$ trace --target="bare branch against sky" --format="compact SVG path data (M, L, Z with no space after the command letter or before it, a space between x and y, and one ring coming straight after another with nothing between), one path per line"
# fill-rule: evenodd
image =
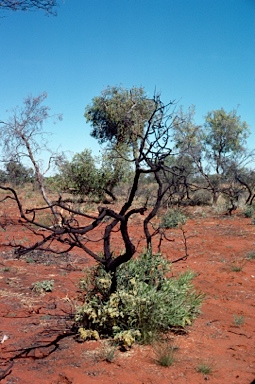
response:
M0 9L10 10L17 11L21 11L40 10L44 10L47 14L51 14L56 15L56 11L55 8L57 5L57 1L55 0L0 0Z

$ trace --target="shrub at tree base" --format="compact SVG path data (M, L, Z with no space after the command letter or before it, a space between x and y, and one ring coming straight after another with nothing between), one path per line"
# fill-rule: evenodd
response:
M111 276L100 266L88 269L85 278L81 280L81 287L86 291L84 303L76 309L76 321L80 327L79 332L82 339L93 336L93 331L97 331L99 336L111 338L127 350L136 341L144 343L150 342L158 333L167 331L174 327L183 327L190 324L199 312L199 308L204 295L196 292L191 282L194 277L194 272L187 272L176 278L167 277L170 270L170 263L159 254L153 255L149 252L144 252L138 259L132 259L119 267L117 271L117 290L110 294Z

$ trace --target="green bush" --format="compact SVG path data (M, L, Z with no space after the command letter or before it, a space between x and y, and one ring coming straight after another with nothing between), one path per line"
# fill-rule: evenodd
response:
M252 218L252 217L254 213L254 208L250 205L246 206L246 207L243 212L246 218Z
M119 267L117 271L117 290L113 293L109 293L111 282L111 275L100 266L88 269L85 278L81 280L82 287L86 291L83 305L77 307L75 319L81 330L96 330L101 337L111 337L119 344L128 349L136 340L143 343L150 342L159 333L169 330L173 327L183 327L191 322L199 312L202 296L195 291L191 282L194 276L193 272L187 272L176 278L167 277L170 267L169 262L160 255L153 255L145 251L139 258L133 259Z
M179 225L183 225L186 223L187 219L186 217L180 210L176 209L174 210L170 210L164 214L161 220L161 225L160 223L161 228L169 229L178 227Z

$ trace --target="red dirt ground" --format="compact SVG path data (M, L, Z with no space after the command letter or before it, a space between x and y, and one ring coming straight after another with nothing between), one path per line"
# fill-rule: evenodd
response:
M173 366L163 367L156 364L152 346L135 346L128 352L117 351L112 363L105 361L106 349L103 342L91 341L80 343L69 332L73 323L72 316L79 292L79 280L83 275L82 271L92 260L79 252L61 256L34 253L17 259L11 250L2 245L0 249L0 342L0 381L4 384L45 384L82 384L86 383L144 384L160 383L165 384L199 384L208 381L213 384L251 384L255 378L255 259L246 258L249 252L255 253L255 225L251 225L251 219L244 218L240 212L232 216L210 215L203 217L196 208L185 226L188 238L189 258L173 265L173 276L190 268L198 274L193 283L197 289L205 293L206 297L201 308L201 314L187 330L186 335L173 335L174 342L178 347ZM7 221L6 211L0 210L0 216L4 223L4 228L0 228L0 245L18 237L28 240L30 236L17 224ZM164 246L163 253L171 260L183 255L179 230L171 230L171 236L175 241ZM55 283L53 291L39 295L30 289L33 282L53 279ZM213 371L207 375L196 370L201 363L209 367ZM137 233L137 223L133 222L132 230ZM2 341L5 334L9 339Z

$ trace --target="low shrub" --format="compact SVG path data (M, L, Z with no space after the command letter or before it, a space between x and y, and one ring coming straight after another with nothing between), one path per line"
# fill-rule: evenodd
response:
M117 273L117 290L110 294L111 280L111 275L104 270L100 265L87 270L85 277L81 281L81 285L85 292L84 303L76 309L76 321L81 334L81 329L86 330L97 331L100 337L109 337L126 350L136 341L144 343L150 342L157 333L167 331L174 327L184 327L192 322L198 313L203 296L195 291L191 282L195 274L189 271L176 278L167 277L170 270L170 263L160 255L153 255L149 252L145 252L139 257L119 266Z
M172 228L177 228L177 227L185 224L187 220L187 217L178 209L174 209L166 212L162 217L160 225L161 228L169 229Z
M251 205L247 205L249 206L246 206L243 212L244 216L247 218L252 218L252 217L254 213L254 209Z

